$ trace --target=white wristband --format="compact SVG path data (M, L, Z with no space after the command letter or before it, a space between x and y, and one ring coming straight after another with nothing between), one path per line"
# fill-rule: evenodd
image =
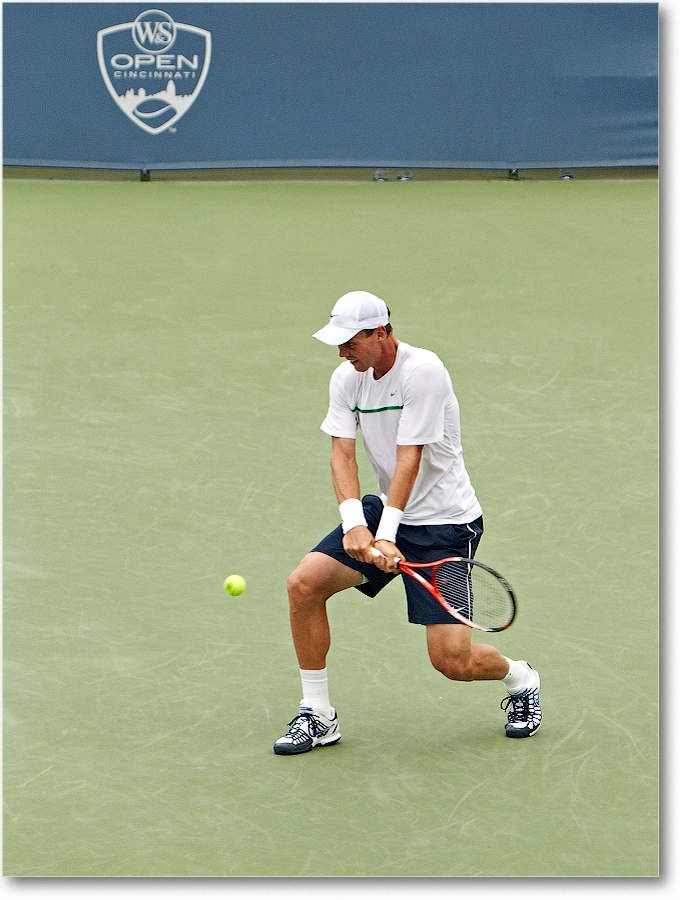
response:
M342 528L344 535L353 528L359 526L367 526L361 500L352 498L344 501L339 505L339 509L342 520Z
M402 520L403 515L403 511L397 508L386 506L385 505L375 537L375 541L386 540L395 543L398 528Z

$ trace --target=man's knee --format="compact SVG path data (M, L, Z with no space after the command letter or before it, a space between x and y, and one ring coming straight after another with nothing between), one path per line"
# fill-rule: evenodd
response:
M431 661L434 668L450 680L461 681L473 681L473 676L471 666L470 653L447 654L431 655Z
M309 604L315 597L316 591L311 578L306 572L306 568L302 562L289 576L286 583L288 596L292 606L304 606Z
M433 667L450 680L461 681L469 681L473 680L470 630L464 626L456 625L432 625L427 627L427 641L429 656Z
M300 564L290 575L287 580L287 590L291 607L304 609L326 602L333 594L359 584L363 581L360 573L321 553L314 551L304 557Z
M340 589L336 582L334 575L337 564L334 560L321 554L313 552L304 557L300 564L289 576L287 580L287 589L291 609L297 611L307 611L325 603L333 593Z

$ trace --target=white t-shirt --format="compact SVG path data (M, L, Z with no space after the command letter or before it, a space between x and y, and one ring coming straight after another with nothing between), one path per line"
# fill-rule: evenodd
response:
M320 429L331 436L356 439L358 427L385 503L396 464L396 446L424 445L419 473L402 521L410 525L465 524L478 518L482 512L464 464L460 430L459 407L450 376L441 360L432 352L399 342L395 364L382 378L375 380L373 368L361 374L346 360L331 374L329 411Z

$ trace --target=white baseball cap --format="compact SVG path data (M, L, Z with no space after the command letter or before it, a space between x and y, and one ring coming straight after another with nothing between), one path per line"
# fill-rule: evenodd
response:
M345 343L361 331L387 325L389 321L389 311L385 302L373 294L363 291L352 291L342 296L336 303L332 310L329 324L314 334L313 337L327 344L338 346Z

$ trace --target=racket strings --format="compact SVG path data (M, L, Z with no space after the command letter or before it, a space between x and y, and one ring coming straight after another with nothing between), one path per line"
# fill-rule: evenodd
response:
M484 627L495 628L508 622L513 612L513 602L508 592L497 577L486 569L479 566L457 561L447 561L434 568L433 578L435 585L448 604L461 616Z

